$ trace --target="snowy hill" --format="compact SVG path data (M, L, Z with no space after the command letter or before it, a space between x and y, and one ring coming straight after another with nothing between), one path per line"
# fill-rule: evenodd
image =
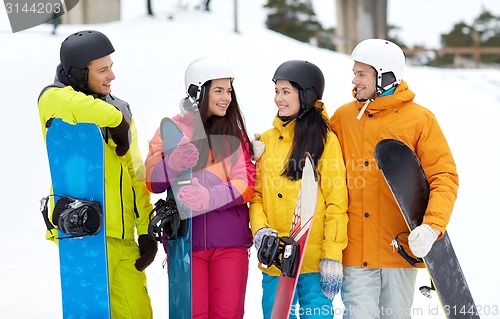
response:
M184 96L183 77L187 65L196 58L208 55L222 56L232 63L236 72L235 89L251 135L270 128L276 109L273 101L274 87L271 78L277 66L288 59L305 59L317 64L324 72L326 80L324 99L330 116L338 106L351 100L352 61L346 55L308 46L265 29L264 24L263 0L240 1L239 34L234 33L232 1L214 1L211 13L188 9L176 9L174 20L166 20L169 9L158 1L154 3L157 14L154 18L144 16L144 1L128 0L123 2L123 21L92 26L61 25L56 36L50 36L51 25L44 25L16 34L0 33L0 71L0 103L4 115L0 130L2 144L3 190L0 204L4 225L0 243L3 256L1 265L0 316L7 318L62 318L61 309L57 247L44 239L45 228L39 209L39 199L49 193L50 176L37 110L37 100L40 90L52 81L59 58L60 44L69 33L85 29L97 29L108 35L117 51L112 56L117 79L112 84L114 94L130 103L137 122L143 156L147 155L148 143L163 116L177 114L177 102ZM497 116L500 112L500 71L491 69L473 70L444 70L410 66L405 78L416 95L416 101L435 113L448 139L456 161L460 177L459 195L449 227L449 232L476 302L484 318L500 318L500 280L496 271L495 252L500 241L496 235L499 220L500 170L495 166L500 150L496 147L500 132ZM167 318L166 272L161 265L165 254L160 250L153 265L146 270L156 318ZM261 276L256 263L255 250L252 249L245 318L260 318ZM414 318L444 318L436 298L426 299L416 292ZM419 274L417 285L428 285L427 274L423 269ZM337 311L341 313L342 303L338 295L334 302Z

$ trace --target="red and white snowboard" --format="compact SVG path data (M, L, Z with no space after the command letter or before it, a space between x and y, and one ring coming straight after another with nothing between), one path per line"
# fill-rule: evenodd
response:
M304 255L315 211L317 198L318 184L316 171L310 154L306 153L301 183L289 237L295 240L299 245L299 253L297 271L295 277L281 276L279 280L271 318L274 319L288 319L292 304L296 286L297 284Z

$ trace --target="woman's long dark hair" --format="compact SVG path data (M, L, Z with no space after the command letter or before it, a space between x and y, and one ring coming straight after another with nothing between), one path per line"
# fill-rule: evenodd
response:
M319 159L320 159L323 153L328 134L331 129L328 120L322 113L323 109L322 107L314 106L309 110L300 118L296 118L292 148L287 164L282 175L283 175L292 180L298 180L302 178L302 174L304 163L304 155L306 151L310 153L312 157L314 165L317 167ZM291 81L292 86L299 88L297 84Z
M200 128L196 126L192 141L198 149L200 154L200 159L194 170L206 168L210 149L212 150L215 162L218 162L230 156L236 161L236 151L241 144L242 147L249 146L250 156L254 154L251 146L250 148L250 142L243 117L237 100L234 88L231 83L231 102L228 107L225 115L221 117L214 115L208 118L208 94L210 90L212 81L210 80L204 84L205 90L198 107L204 127L202 132ZM207 135L208 140L200 137Z

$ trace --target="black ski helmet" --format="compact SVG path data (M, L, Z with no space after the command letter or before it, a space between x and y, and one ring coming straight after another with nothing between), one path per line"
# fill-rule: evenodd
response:
M115 51L113 46L108 38L103 33L93 30L86 30L71 34L62 42L60 52L60 59L63 69L72 85L82 91L87 90L88 71L87 66L93 60L109 55Z
M296 83L299 87L299 92L301 108L297 117L300 118L309 110L313 107L316 101L321 99L324 91L325 81L322 71L314 64L310 62L301 60L291 60L283 63L277 68L273 77L273 82L280 80L287 80Z

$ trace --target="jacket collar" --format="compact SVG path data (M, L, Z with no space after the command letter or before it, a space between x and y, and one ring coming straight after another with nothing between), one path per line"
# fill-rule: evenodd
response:
M292 139L294 134L295 125L296 125L297 118L293 119L292 121L286 122L283 121L277 116L276 115L273 121L273 126L278 130L280 138L283 139Z
M379 96L369 103L367 107L365 112L368 112L368 114L374 114L386 109L391 108L397 110L401 107L406 103L411 101L414 99L415 95L409 88L406 82L403 79L400 84L398 84L394 93L390 95L384 96ZM358 110L361 110L366 102L355 101ZM355 87L352 91L355 98Z

